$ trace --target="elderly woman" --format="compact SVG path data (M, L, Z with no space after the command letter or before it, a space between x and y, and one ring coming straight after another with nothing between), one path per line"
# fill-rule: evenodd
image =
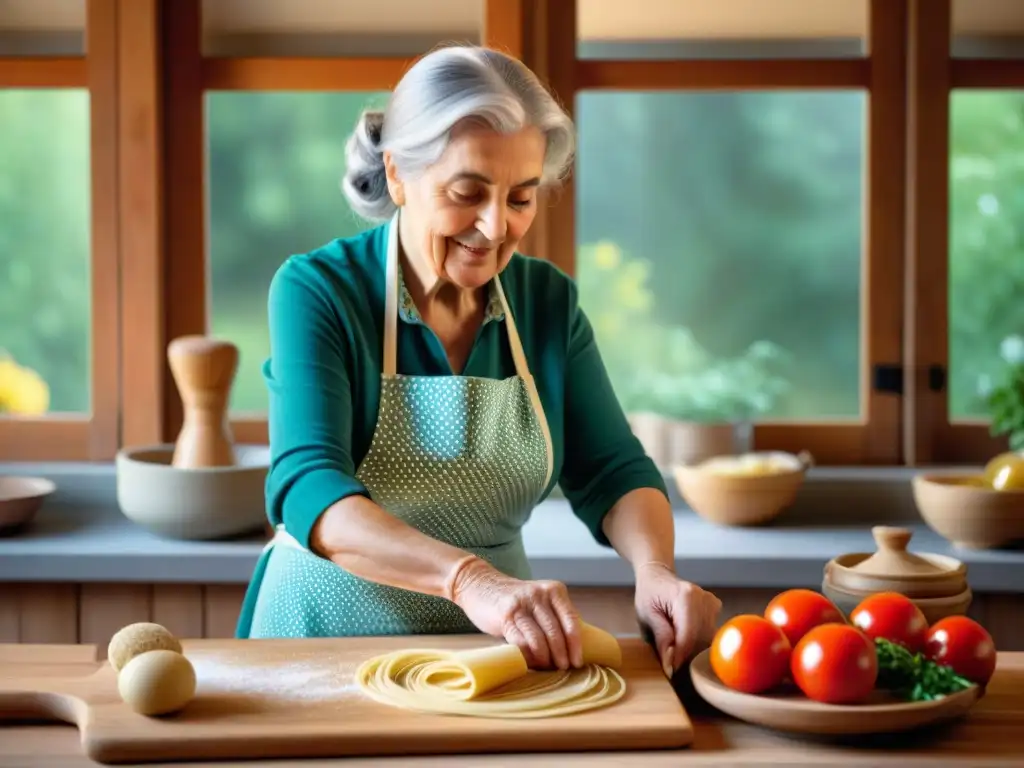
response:
M613 393L574 282L548 262L523 256L516 249L535 219L542 189L557 185L570 169L574 151L574 125L532 72L516 59L481 47L447 47L421 58L397 85L384 112L365 112L347 146L347 171L342 186L354 212L382 224L364 233L288 258L272 280L269 297L271 356L263 368L270 394L269 424L272 462L267 483L268 514L277 531L256 567L238 625L238 636L251 638L483 632L519 646L532 666L566 668L581 664L580 620L562 583L533 579L520 530L556 483L597 542L612 547L633 566L637 617L650 630L667 673L713 633L720 605L717 597L675 576L673 520L662 476L636 440Z

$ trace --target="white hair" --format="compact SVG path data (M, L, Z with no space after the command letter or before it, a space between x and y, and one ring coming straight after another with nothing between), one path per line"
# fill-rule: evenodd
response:
M479 121L499 132L511 133L532 125L542 131L547 141L541 183L546 186L560 183L571 171L575 150L574 126L570 117L529 68L515 58L491 49L475 46L452 46L436 50L416 61L395 88L384 111L365 110L346 145L346 171L340 187L354 212L370 221L386 221L397 210L387 187L383 152L391 151L397 170L403 177L423 171L442 156L454 127L466 120Z

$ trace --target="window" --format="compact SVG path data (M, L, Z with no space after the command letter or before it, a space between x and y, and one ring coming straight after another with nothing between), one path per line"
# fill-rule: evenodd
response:
M93 195L112 179L111 156L103 149L110 120L94 119L100 110L112 111L105 65L113 50L106 35L110 28L97 18L107 4L101 0L87 10L93 19L87 41L85 0L55 0L31 2L6 2L0 24L0 428L0 459L86 459L112 455L116 447L117 378L116 343L116 251L107 246L114 224L108 200L95 204ZM87 71L85 50L93 67Z
M949 287L948 294L950 382L946 416L952 424L975 428L990 417L985 396L1004 379L1009 359L1015 359L1017 342L1024 344L1024 313L1019 298L1024 292L1024 247L1021 242L1024 209L1018 192L1024 169L1024 79L1017 74L1024 63L1024 5L1004 0L953 0L951 48L955 79L977 72L967 88L954 88L949 95ZM1016 72L1008 69L1007 64L1016 65Z
M209 204L209 273L211 297L210 331L215 335L230 339L239 347L240 361L232 393L231 410L241 416L266 413L267 395L260 368L270 352L265 299L272 276L288 254L308 251L335 238L355 234L368 226L348 208L339 188L344 164L344 135L353 128L364 107L381 105L387 94L246 92L209 92L206 103Z
M86 89L7 89L0 92L0 251L3 255L3 279L0 283L0 345L8 357L6 364L16 364L24 371L6 392L8 413L36 416L46 413L89 413L91 407L90 350L90 243L89 98Z
M1008 357L1022 355L1014 347L1024 345L1024 210L1024 199L1019 191L1024 187L1024 92L1017 90L973 90L953 92L950 104L951 127L950 134L949 361L950 377L948 415L954 421L983 419L988 415L983 397L1004 377Z
M868 23L868 0L839 0L823 3L812 0L772 0L769 14L760 0L720 0L714 3L689 0L645 0L642 13L636 12L636 7L613 0L577 0L577 52L580 59L635 59L656 60L810 58L841 58L860 57L865 54Z
M485 3L478 0L432 0L428 3L405 0L379 0L369 3L364 0L290 0L287 4L274 0L202 0L202 49L205 56L245 56L338 58L343 57L394 57L415 56L449 41L476 43L480 41Z
M990 384L1006 376L1007 367L1000 354L1003 339L1024 332L1012 293L1021 291L1020 252L1015 233L1019 226L1013 181L1019 160L1014 125L1019 119L1017 94L1024 85L1024 62L1016 42L1024 31L1024 15L1020 4L995 0L941 0L925 9L918 4L911 8L909 31L912 55L908 63L912 86L908 120L911 176L907 262L912 280L908 287L908 369L912 372L905 409L908 459L917 463L981 463L1007 447L1006 435L991 435L991 415L983 395ZM949 166L933 163L940 156L949 156Z
M811 451L819 462L889 462L898 456L898 416L889 399L871 387L870 371L891 359L899 361L897 276L890 262L900 245L885 221L902 215L897 189L874 172L888 150L869 138L897 127L900 70L885 53L868 59L873 37L899 35L900 18L889 10L868 23L868 3L858 0L824 4L795 0L773 4L771 19L746 0L719 3L713 13L701 3L652 3L649 14L635 14L622 5L601 0L578 0L578 63L575 84L580 143L575 190L576 275L618 395L629 413L648 413L668 422L755 421L755 446Z
M170 165L169 185L184 188L197 176L207 179L204 196L176 197L170 202L169 221L182 223L185 234L172 243L168 255L172 280L202 300L189 306L169 305L166 337L207 332L230 339L239 347L240 361L229 405L236 441L266 441L267 394L261 370L269 351L265 301L272 275L288 256L362 230L367 226L349 210L340 189L345 139L365 107L383 106L388 91L414 57L447 40L480 41L485 5L477 0L447 0L429 5L400 0L375 3L304 0L285 7L279 3L187 0L171 33L176 51L189 50L201 64L197 77L179 73L181 103L203 103L203 111L180 112L175 124L175 139L188 154L183 163ZM173 434L180 419L180 407L169 392L164 434ZM202 150L197 156L191 145L197 140ZM198 161L206 173L194 173Z
M531 0L294 0L5 0L0 18L0 347L18 366L0 362L0 403L17 382L45 382L45 390L17 383L25 407L0 415L0 460L111 460L119 447L172 441L181 427L181 404L166 362L166 344L177 336L208 333L234 340L242 354L229 408L236 441L265 443L267 395L260 368L267 356L266 297L271 277L286 257L365 228L347 207L339 187L346 136L363 108L379 104L416 56L444 42L487 42L524 59L574 114L580 135L576 171L568 187L542 205L524 252L551 260L576 277L617 392L630 414L655 412L662 420L751 419L755 447L811 452L819 464L977 463L1006 448L1006 436L990 435L991 411L983 393L1007 371L1005 358L1024 335L1021 177L1024 160L1024 4L1010 0L774 0L768 13L762 0L674 0L542 2Z
M580 141L577 193L577 270L583 304L592 318L606 362L625 408L702 421L752 416L777 420L856 420L862 416L861 297L865 96L857 92L736 91L721 93L584 92L577 99Z
M0 17L0 55L7 57L52 57L56 56L79 57L86 53L86 0L4 0Z
M951 15L952 38L951 43L951 55L958 58L987 58L994 59L1019 58L1024 51L1024 5L1014 0L952 0Z

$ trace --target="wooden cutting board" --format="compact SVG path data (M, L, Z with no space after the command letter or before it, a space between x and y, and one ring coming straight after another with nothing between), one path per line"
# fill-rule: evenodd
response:
M96 762L113 763L216 759L336 757L351 755L450 754L461 753L685 748L693 741L693 725L648 645L638 638L622 638L623 674L628 686L624 698L607 708L565 717L524 721L418 714L380 704L365 697L353 684L355 668L368 657L399 648L469 648L497 641L485 636L444 636L281 640L184 640L184 652L194 665L197 677L196 697L178 714L155 718L134 714L119 698L115 671L105 662L96 662L94 673L76 678L0 679L0 720L43 718L67 721L79 727L85 753Z

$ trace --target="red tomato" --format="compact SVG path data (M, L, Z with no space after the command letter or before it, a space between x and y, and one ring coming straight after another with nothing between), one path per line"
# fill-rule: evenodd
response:
M764 617L781 628L793 646L813 627L828 623L846 623L842 613L829 599L817 592L807 589L792 589L776 595L766 607Z
M921 610L908 598L901 594L893 592L872 594L863 600L850 615L851 623L860 629L872 639L881 638L903 645L913 654L923 649L928 627L926 618Z
M957 674L982 686L986 685L993 675L996 666L997 652L993 639L988 631L975 621L965 616L950 616L937 621L928 631L924 651L925 656L937 663L951 667Z
M760 693L780 684L785 678L788 671L791 652L791 645L782 630L762 617L754 615L738 615L720 626L712 642L710 653L710 662L715 673L723 683L733 689L748 693Z
M875 688L878 672L877 654L872 639L858 629L847 624L821 624L806 633L793 650L791 664L792 679L808 698L829 704L848 704L862 702Z

